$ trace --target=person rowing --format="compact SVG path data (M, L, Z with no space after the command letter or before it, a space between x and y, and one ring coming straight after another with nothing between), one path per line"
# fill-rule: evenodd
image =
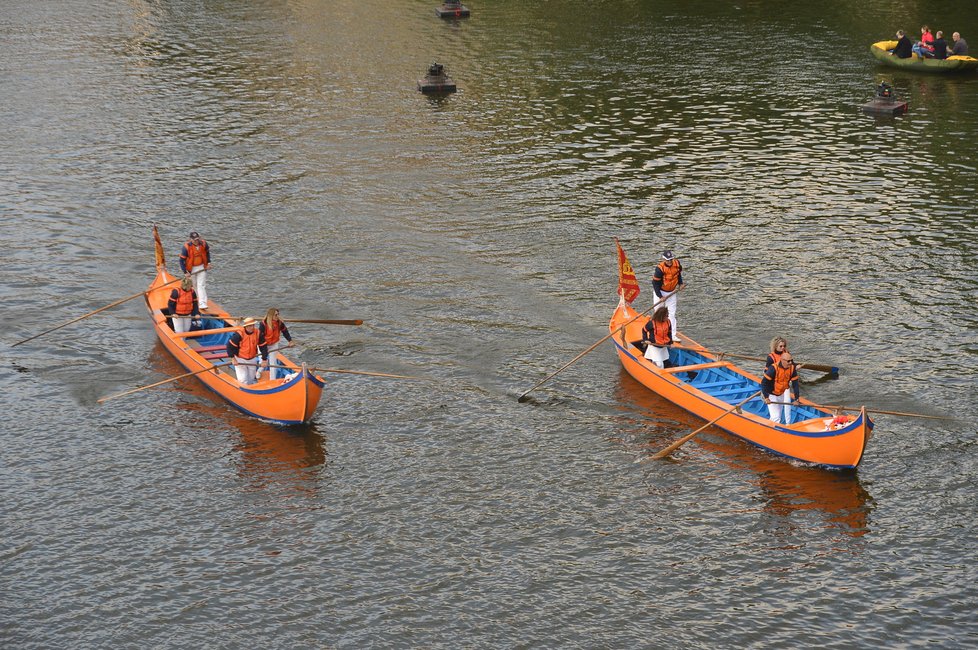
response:
M678 328L676 316L677 308L677 300L675 293L685 285L682 276L682 265L679 260L675 258L671 250L665 250L662 254L662 259L655 269L652 279L653 289L656 297L653 303L655 305L662 303L668 308L669 319L672 326L672 336L676 343L680 342L678 335Z
M233 360L234 368L238 382L244 385L254 384L260 376L258 369L258 357L259 353L267 366L268 360L268 350L263 336L256 326L257 322L254 318L246 318L243 323L243 329L232 334L227 343L226 348L227 356Z
M781 423L783 414L786 425L791 423L791 404L800 400L800 384L796 365L790 353L786 351L780 357L777 364L766 366L761 384L761 393L768 407L770 419L776 423Z

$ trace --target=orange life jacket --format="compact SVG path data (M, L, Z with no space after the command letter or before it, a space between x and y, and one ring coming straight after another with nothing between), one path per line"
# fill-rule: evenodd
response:
M768 356L767 365L779 365L780 360L784 353L788 352L787 348L781 352L771 352Z
M791 382L797 378L796 367L793 361L788 368L784 368L780 363L774 366L775 372L773 379L774 381L774 388L771 394L778 395L782 395L790 386Z
M239 333L241 337L239 345L238 357L244 359L252 359L257 357L258 353L259 332L256 326L250 335L242 329Z
M673 259L673 264L667 267L665 259L658 264L658 268L662 273L661 291L672 292L677 288L679 280L679 276L682 270L681 265L678 259Z
M671 340L671 323L668 319L664 321L652 321L653 325L654 339L654 344L659 345L667 345Z
M181 287L174 290L177 294L174 314L180 316L184 316L192 314L193 310L193 303L195 298L193 289L189 290L185 290Z
M266 321L262 321L261 326L265 334L265 341L267 345L272 345L278 342L281 338L282 322L276 319L272 321L271 327L268 327Z
M199 245L195 245L192 240L188 240L185 245L187 253L185 264L186 269L189 273L195 266L207 265L207 245L205 240L201 239Z

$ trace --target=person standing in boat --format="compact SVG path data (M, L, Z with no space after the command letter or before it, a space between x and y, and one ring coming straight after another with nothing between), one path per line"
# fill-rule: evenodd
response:
M777 364L766 366L761 384L761 391L765 402L768 406L770 419L776 423L781 423L783 414L783 424L791 424L791 404L798 401L800 397L800 385L797 368L790 353L786 351L781 355Z
M669 309L662 304L654 312L651 318L643 328L643 341L645 345L644 356L661 368L671 367L668 346L673 344L672 326L669 317Z
M933 44L935 40L930 28L926 25L921 27L921 40L914 44L912 51L921 58L932 58L934 55L934 51Z
M173 328L176 333L181 333L190 331L193 319L198 319L200 315L197 295L193 288L191 276L184 276L179 287L172 290L168 302L168 312L172 318Z
M652 281L655 298L653 302L653 306L663 303L668 309L668 315L672 328L672 336L675 342L679 342L676 316L677 300L675 293L684 286L682 275L682 266L679 260L675 258L671 250L667 250L662 253L662 259L653 273Z
M943 32L939 30L936 33L936 37L933 44L933 57L936 59L945 59L947 56L947 43L943 36Z
M180 256L180 266L183 272L191 275L199 300L201 309L208 309L208 302L206 287L206 279L207 271L210 267L211 258L209 244L199 236L195 230L189 234L189 239L182 248Z
M959 32L954 32L952 35L952 40L953 44L950 56L968 56L969 51L967 42L961 36Z
M287 326L280 316L280 311L276 308L270 308L267 312L265 318L259 323L259 332L264 339L268 349L267 362L270 379L275 379L278 373L277 363L280 349L292 346L292 339ZM283 336L288 344L282 342Z
M787 342L785 338L780 336L775 336L770 343L770 351L765 361L765 366L777 365L782 355L788 351L787 346Z
M898 40L896 47L891 51L891 55L897 56L898 58L905 59L913 56L913 44L910 39L906 35L903 30L899 30L895 33Z
M254 384L261 375L258 371L259 353L267 365L268 353L264 338L256 326L257 322L254 318L246 318L243 323L243 329L232 334L227 343L226 348L227 356L232 359L236 376L239 383L246 385Z

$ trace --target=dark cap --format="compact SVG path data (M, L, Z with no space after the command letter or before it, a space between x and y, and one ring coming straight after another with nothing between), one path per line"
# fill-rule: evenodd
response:
M198 238L199 238L199 233L195 231L191 231L189 236L191 239Z
M671 250L665 250L662 254L662 259L665 260L670 260L675 259Z

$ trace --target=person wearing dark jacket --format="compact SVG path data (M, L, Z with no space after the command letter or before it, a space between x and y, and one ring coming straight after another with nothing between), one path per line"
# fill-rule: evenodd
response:
M784 416L784 424L791 424L791 403L799 401L800 395L800 389L797 368L790 353L786 351L781 355L777 364L766 366L761 384L761 391L765 402L768 406L770 419L776 423L781 423L782 412Z
M954 32L952 35L953 46L950 55L955 56L967 56L969 53L968 44L961 36L959 32Z
M906 35L903 30L898 30L896 33L898 40L896 47L892 52L892 55L902 59L909 58L913 55L913 43Z
M209 244L199 236L198 232L192 231L188 240L183 247L179 258L181 270L185 273L190 274L193 279L195 289L199 297L200 306L203 310L208 308L208 299L206 287L207 272L211 264L211 256Z
M934 42L933 43L933 57L937 59L945 59L947 56L947 44L942 31L938 31Z
M284 376L286 371L279 372L278 363L278 350L292 346L292 338L287 326L280 316L280 311L276 308L270 308L267 312L265 317L259 324L259 332L263 337L268 348L267 358L269 370L269 378L274 379L280 374ZM286 344L282 342L283 337L288 343Z
M172 290L168 302L168 312L172 318L173 328L176 333L188 332L191 328L192 319L196 319L200 317L197 295L193 288L192 279L186 275L181 282L180 287Z
M237 380L244 385L254 384L259 377L258 369L259 353L267 365L268 354L267 346L263 336L256 326L256 320L252 318L246 318L243 323L243 329L232 334L227 343L226 348L227 356L232 359Z
M668 315L672 328L671 334L675 342L679 343L677 319L677 300L676 293L685 285L682 274L682 265L679 260L675 258L671 250L667 250L662 253L662 259L654 270L652 280L653 290L655 294L654 305L663 304L668 308Z

